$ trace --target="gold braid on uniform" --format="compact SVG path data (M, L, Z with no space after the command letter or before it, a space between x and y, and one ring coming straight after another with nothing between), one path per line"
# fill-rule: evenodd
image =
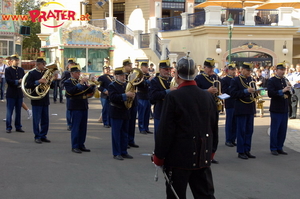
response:
M79 83L78 80L71 78L70 80L72 81L73 85L77 85ZM80 92L73 95L74 96L82 94L87 91L90 87L88 87L88 88ZM66 93L71 96L73 96L67 92Z
M202 74L208 82L212 83L213 86L214 82L207 77L210 77L206 74L202 73Z
M162 80L164 80L168 81L168 79L166 79L160 76L158 76L160 82L162 86L166 91L167 89L165 85ZM168 89L169 89L169 88L168 87Z
M241 75L240 74L239 78L243 87L247 89L251 87L246 84L245 83L243 80ZM249 104L254 102L256 100L254 99L251 97L250 96L251 101L249 102L244 101L241 99L239 99L242 103Z

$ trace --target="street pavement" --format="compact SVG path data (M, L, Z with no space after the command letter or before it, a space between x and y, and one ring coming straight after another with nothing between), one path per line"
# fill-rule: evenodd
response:
M70 133L67 129L65 118L65 104L50 104L50 126L48 137L52 143L35 144L32 129L32 119L28 120L26 111L22 110L22 122L25 133L17 133L14 128L11 134L5 133L5 122L0 121L0 181L0 199L80 199L84 198L97 199L160 199L165 198L165 183L162 173L158 174L159 178L157 182L154 181L155 167L150 161L149 155L153 150L154 142L153 135L142 135L136 128L136 142L141 148L132 148L127 151L135 158L131 160L118 161L112 158L111 139L110 129L104 128L102 124L97 122L101 108L99 99L89 99L89 105L88 134L85 147L92 149L90 153L75 154L71 152ZM300 176L300 136L299 119L290 120L288 133L284 150L288 152L288 155L274 156L270 154L268 130L270 122L268 107L269 100L266 98L264 118L256 117L252 146L252 152L258 158L245 160L238 159L235 147L231 148L224 145L224 134L225 114L220 114L219 131L219 147L215 158L221 163L212 165L212 169L215 187L215 196L219 199L298 199L300 195ZM0 119L5 118L5 103L0 103ZM194 198L188 188L188 199ZM30 102L27 98L23 100L30 106ZM153 131L153 121L151 121L151 131Z

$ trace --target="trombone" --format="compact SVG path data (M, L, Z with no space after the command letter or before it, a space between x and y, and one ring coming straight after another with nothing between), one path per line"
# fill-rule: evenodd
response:
M218 90L219 91L215 94L216 104L217 102L217 107L218 111L222 111L223 104L223 100L222 100L219 98L217 97L222 94L221 91L221 82L219 80L215 79L214 78L213 85L213 86L217 88Z

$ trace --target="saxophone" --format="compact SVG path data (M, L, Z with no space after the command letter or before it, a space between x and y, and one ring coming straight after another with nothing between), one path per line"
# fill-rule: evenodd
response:
M129 92L135 92L135 86L136 86L141 83L142 83L143 79L144 81L144 76L141 70L137 68L133 68L129 75L128 76L127 80L128 82L126 86L125 93ZM127 102L126 100L124 103L127 109L130 109L134 100L134 98L127 98Z
M57 64L54 62L45 66L47 69L43 76L42 75L42 79L46 79L47 81L47 83L42 83L37 86L36 86L34 90L24 88L27 83L27 79L29 72L30 72L37 69L34 68L27 72L24 76L21 83L21 88L25 96L32 100L39 100L45 97L49 91L51 84L54 79L54 72L59 69L58 68ZM35 91L37 95L37 96L31 94Z

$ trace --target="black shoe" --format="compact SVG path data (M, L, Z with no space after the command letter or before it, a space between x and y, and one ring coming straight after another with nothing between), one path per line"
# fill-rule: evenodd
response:
M119 160L124 160L122 156L121 155L117 155L113 157L114 159Z
M281 150L277 150L278 154L288 155L288 153L284 152L286 151Z
M70 131L71 131L71 127L68 127L67 130Z
M131 148L128 144L127 147L127 149L130 149Z
M21 129L17 129L16 132L20 132L24 133L25 131Z
M86 147L80 147L82 148L78 148L83 152L91 152L91 150L89 149L84 148Z
M122 158L133 159L133 157L131 155L127 154L123 155L122 156L121 154Z
M128 144L130 147L139 148L139 145L137 145L134 143L132 144Z
M272 153L270 154L277 156L278 156L278 152L275 150L274 150L270 152Z
M234 147L234 145L233 144L229 142L225 142L225 145L229 147Z
M34 139L35 143L42 144L42 140L40 139L35 139L35 141Z
M231 143L235 146L236 146L238 145L234 142Z
M112 126L106 125L104 125L104 128L110 128Z
M64 104L64 102L62 101L59 103Z
M6 130L6 133L11 133L11 129L7 129L9 130Z
M77 153L82 153L82 151L78 148L74 148L73 147L72 152Z
M51 141L49 139L45 138L41 138L41 141L44 142L50 143Z
M248 156L244 153L239 153L238 156L238 158L244 159L248 159Z
M148 133L145 131L140 131L140 133L146 135Z
M295 118L297 117L293 116L288 119L297 119Z
M215 164L219 164L219 162L217 160L213 159L212 158L211 163Z
M152 134L154 133L148 130L146 130L147 134Z
M249 152L245 152L246 156L249 158L255 158L257 157L253 155Z

